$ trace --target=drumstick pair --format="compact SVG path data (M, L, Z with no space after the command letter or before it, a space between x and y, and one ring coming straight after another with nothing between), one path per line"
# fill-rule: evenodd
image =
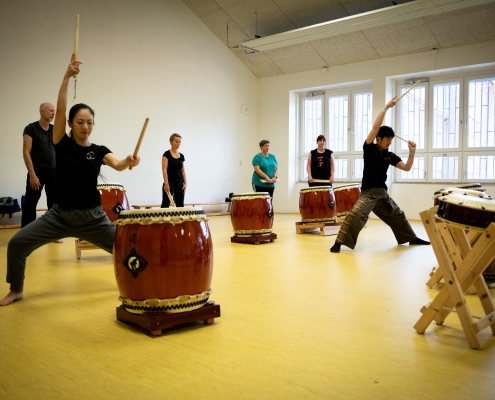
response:
M176 207L176 205L172 197L170 192L168 191L166 191L168 197L170 201L170 205L173 207Z

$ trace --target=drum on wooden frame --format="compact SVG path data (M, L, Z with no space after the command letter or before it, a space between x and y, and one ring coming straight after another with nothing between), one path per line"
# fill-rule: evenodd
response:
M488 195L482 191L466 189L461 188L457 187L451 187L444 189L442 189L434 193L434 206L439 206L439 198L446 195L453 194L463 195L468 196L487 199L492 201L492 197Z
M127 311L135 313L152 312L163 312L174 313L188 311L201 307L207 302L210 294L213 265L213 246L205 212L201 207L179 207L175 208L122 211L115 223L116 227L114 250L114 270L122 304Z
M102 183L97 185L97 189L100 193L102 207L108 217L112 222L116 221L121 211L130 209L129 203L126 195L126 191L122 185L117 183Z
M303 222L328 222L335 221L336 209L336 202L334 192L330 186L316 186L312 187L306 188L300 190L299 205L300 214Z
M336 213L337 217L345 217L352 209L358 200L361 194L361 184L349 184L333 188L334 189L336 201Z
M486 229L491 222L495 222L495 201L485 198L481 198L457 194L449 194L438 198L439 204L438 206L437 217L448 223L457 225L465 229Z
M234 193L231 199L231 221L235 235L254 235L267 234L271 233L274 219L273 207L270 195L266 192L257 192L253 193Z

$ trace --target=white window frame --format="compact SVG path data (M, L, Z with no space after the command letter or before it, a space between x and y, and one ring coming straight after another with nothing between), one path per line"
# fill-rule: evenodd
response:
M350 166L349 170L350 178L349 178L351 182L360 182L362 181L362 177L356 178L355 160L358 159L363 159L363 152L359 155L355 154L351 155L350 160ZM362 176L363 170L360 171L360 172Z
M418 149L416 157L421 155L425 157L425 169L426 175L424 179L414 179L412 180L400 178L400 170L396 169L394 176L394 182L455 183L471 182L490 183L494 181L490 179L467 179L467 160L468 156L476 156L491 155L495 154L495 147L467 147L468 143L468 130L469 124L467 123L469 112L469 82L474 80L495 79L495 73L493 71L475 75L471 72L440 79L429 79L429 83L425 83L428 87L427 95L425 99L425 103L426 145L426 150ZM459 98L459 131L459 148L433 148L433 124L432 111L433 89L434 85L459 82L460 97ZM458 173L457 179L443 179L433 178L432 158L444 154L447 156L459 156ZM407 160L407 155L404 149L400 149L399 139L395 139L394 148L397 155L406 160ZM395 112L395 124L398 128L397 132L400 136L401 128L400 112ZM397 93L400 94L402 88L406 87L410 87L410 85L397 84Z
M420 182L424 183L428 182L428 152L416 152L415 156L415 160L413 164L416 163L416 158L424 158L424 162L425 166L424 172L425 172L422 178L401 178L401 171L399 168L395 168L394 181L399 182L420 183ZM400 153L396 154L401 158L404 163L407 163L407 158L408 160L409 154L407 153Z
M491 150L493 151L469 151L463 152L463 167L462 172L463 182L469 182L490 183L494 183L494 179L484 179L474 178L470 179L467 177L468 159L469 156L495 156L495 150Z

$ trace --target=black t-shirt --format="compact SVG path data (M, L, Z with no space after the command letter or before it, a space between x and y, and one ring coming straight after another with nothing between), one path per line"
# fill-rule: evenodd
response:
M37 121L26 126L22 135L29 135L32 139L31 157L34 168L55 168L56 164L56 157L55 148L53 142L53 125L49 123L49 127L47 131L42 128L38 121Z
M325 149L324 153L319 153L317 149L311 151L311 175L313 179L326 179L324 180L330 179L331 173L331 163L330 163L332 151L328 149Z
M377 188L382 188L387 189L386 181L387 179L387 172L389 165L396 166L402 159L395 154L387 150L382 151L376 143L366 144L365 140L363 147L364 168L363 172L362 185L361 189L363 190Z
M169 183L183 182L183 175L182 173L183 163L185 160L184 156L181 152L179 158L174 158L171 154L170 150L167 150L163 155L163 157L166 157L168 161L167 172Z
M65 134L60 142L55 146L57 159L56 168L56 180L55 197L54 202L63 207L77 209L84 209L93 208L101 205L101 200L99 192L96 187L99 173L105 155L112 152L106 147L93 144L87 147L80 146L72 139Z

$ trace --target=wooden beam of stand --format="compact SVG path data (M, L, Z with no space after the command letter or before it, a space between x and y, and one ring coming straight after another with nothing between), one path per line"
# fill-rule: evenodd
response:
M143 141L144 136L149 120L149 118L146 118L144 124L138 141L134 152L133 155L134 158L136 158L138 154L141 145L142 139ZM129 166L129 170L132 170L132 166Z

